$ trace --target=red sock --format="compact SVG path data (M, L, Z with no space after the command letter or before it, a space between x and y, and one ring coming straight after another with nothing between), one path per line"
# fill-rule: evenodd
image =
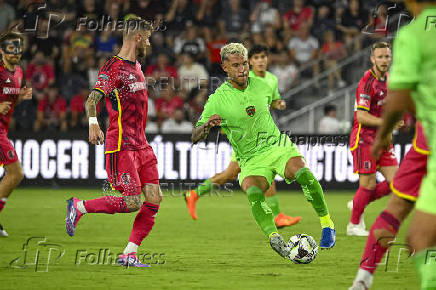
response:
M144 239L150 232L155 222L155 217L159 209L159 205L153 204L146 202L144 202L142 206L135 219L129 241L139 246Z
M351 223L355 224L359 224L361 215L363 214L365 208L369 202L370 198L373 194L374 190L371 190L363 187L359 187L353 199L353 208L350 220Z
M129 212L126 204L123 197L109 196L105 196L100 198L84 201L85 210L89 213L105 213L109 214L120 213L125 213Z
M380 245L375 239L373 232L378 229L385 229L392 232L392 236L396 236L400 225L400 221L393 216L386 210L379 215L374 223L371 228L360 264L360 268L370 272L372 275L375 271L377 266L380 262L384 255L387 249Z
M374 194L371 197L369 202L372 202L380 198L389 194L390 194L391 190L389 185L387 181L386 180L382 182L377 184L375 190Z
M0 199L0 213L2 211L6 203L6 200Z

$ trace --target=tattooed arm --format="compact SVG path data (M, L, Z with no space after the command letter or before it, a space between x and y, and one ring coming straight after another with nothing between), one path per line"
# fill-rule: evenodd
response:
M96 108L98 103L103 96L103 94L97 90L93 90L88 97L85 106L87 115L89 119L89 142L96 145L103 144L104 142L104 135L99 126L98 122L96 118L97 114Z

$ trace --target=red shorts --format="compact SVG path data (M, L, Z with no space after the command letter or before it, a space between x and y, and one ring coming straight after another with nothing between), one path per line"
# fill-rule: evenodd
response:
M396 157L393 148L392 144L388 149L383 151L378 160L374 159L371 155L371 144L360 144L352 153L353 157L353 161L354 173L365 174L372 174L376 173L376 172L379 167L398 166L398 161Z
M134 151L125 150L106 154L106 169L109 181L114 189L118 190L125 196L140 194L143 187L148 184L159 184L159 178L157 166L157 159L151 147L144 148L146 149Z
M402 198L415 202L419 194L419 190L421 185L422 180L427 172L427 163L428 155L423 154L419 153L412 147L405 156L395 176L393 181L390 186L394 194Z
M15 150L12 144L8 138L6 134L0 134L0 164L3 165L8 165L18 161L18 158Z

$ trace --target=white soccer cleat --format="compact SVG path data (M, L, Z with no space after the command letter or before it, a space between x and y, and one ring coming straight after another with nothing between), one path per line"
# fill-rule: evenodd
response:
M361 227L361 223L357 224L357 225L350 223L347 226L347 235L350 236L368 236L369 234L369 232L365 230L365 229Z
M348 289L351 290L366 290L370 289L371 286L373 281L373 275L369 272L365 270L359 268L358 272L353 282L353 285Z
M366 231L366 226L363 216L363 215L362 213L360 220L359 224L358 224L361 228L362 230ZM347 204L347 208L351 211L353 210L353 200L350 200Z
M0 237L8 237L9 236L7 232L3 229L2 225L0 223Z

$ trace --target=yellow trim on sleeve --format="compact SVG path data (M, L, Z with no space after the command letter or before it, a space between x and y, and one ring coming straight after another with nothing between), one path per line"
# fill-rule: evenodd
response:
M98 88L94 88L94 90L96 90L102 93L103 93L104 97L106 94L102 89Z
M118 148L115 150L109 151L105 151L105 154L110 153L112 153L120 151L121 147L122 137L122 121L121 123L122 117L122 110L118 93L118 91L115 87L114 92L117 100L118 108L118 128L119 132L118 143Z
M349 149L351 150L349 151L353 151L358 147L359 141L359 136L361 128L361 123L359 123L358 131L357 134L355 143L353 147Z
M414 202L416 202L417 198L418 197L411 196L407 194L401 192L394 188L393 181L389 184L389 185L393 193L398 196L404 199Z
M416 143L417 139L417 135L418 131L419 130L415 129L415 135L412 142L413 147L415 150L417 152L424 155L430 155L430 151L428 150L422 149L418 147Z
M369 108L368 108L364 106L359 106L361 105L357 106L357 108L367 110L365 111L369 111Z

